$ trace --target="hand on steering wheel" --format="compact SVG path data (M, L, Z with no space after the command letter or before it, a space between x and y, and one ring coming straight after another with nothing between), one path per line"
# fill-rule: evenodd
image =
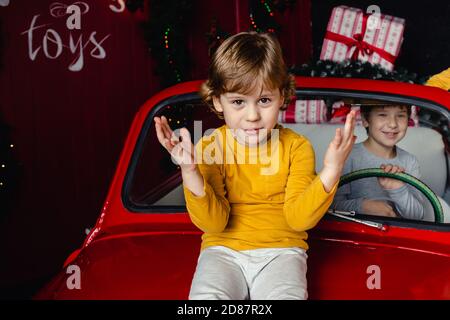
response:
M369 168L351 172L345 175L340 178L339 187L346 184L351 182L362 178L373 177L377 177L397 179L414 187L420 191L430 202L433 208L434 212L435 222L442 223L444 222L444 215L442 206L438 198L434 192L424 183L420 180L406 173L396 173L386 172L382 169L378 168Z

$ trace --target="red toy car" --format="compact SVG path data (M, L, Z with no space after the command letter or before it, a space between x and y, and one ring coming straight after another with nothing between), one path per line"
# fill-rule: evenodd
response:
M421 166L422 180L416 184L429 200L424 221L380 217L360 214L339 216L327 214L313 230L309 231L308 288L310 299L450 299L450 209L448 128L450 94L441 89L417 85L384 81L330 78L307 78L297 77L297 101L316 101L318 106L325 106L324 121L313 124L299 123L294 115L285 114L279 118L289 122L281 124L307 136L313 144L316 154L316 170L320 171L323 154L338 124L331 124L337 112L331 113L332 105L358 105L369 99L418 106L420 126L410 128L399 146L416 155ZM36 295L35 299L187 299L200 248L201 232L191 222L184 204L180 172L156 138L153 117L164 115L169 119L172 128L188 127L196 144L205 130L222 125L222 121L202 103L197 93L201 81L180 84L160 92L145 103L134 119L102 211L95 226L90 232L82 246L68 257L60 273ZM355 133L360 141L365 137L365 130L358 126ZM193 132L194 121L202 121L202 132Z

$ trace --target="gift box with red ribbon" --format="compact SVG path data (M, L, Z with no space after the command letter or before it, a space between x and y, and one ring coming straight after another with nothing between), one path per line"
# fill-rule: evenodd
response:
M292 99L287 109L279 113L279 122L286 123L319 124L328 122L327 115L327 106L323 100L298 100Z
M360 107L354 106L347 104L343 101L338 101L333 104L331 118L329 122L331 124L344 124L346 120L346 118L348 114L351 110L355 110L356 114L356 116L355 121L357 125L362 125L362 120L360 111Z
M278 122L283 123L318 124L344 124L348 114L351 110L355 110L356 114L356 125L362 125L362 118L359 105L354 105L346 103L343 101L336 101L332 104L330 112L328 112L326 104L324 100L297 100L293 97L287 109L279 113ZM411 109L411 115L408 124L411 127L419 127L418 107L412 104Z
M405 19L377 13L373 14L366 14L360 9L344 6L338 6L333 9L328 25L324 40L320 57L321 60L331 60L339 62L347 59L367 61L373 64L379 64L387 70L392 71L402 43L405 23Z
M348 113L352 110L355 110L356 114L356 125L362 125L362 118L360 110L360 107L345 103L344 101L338 101L333 104L331 118L328 123L331 124L344 124ZM410 117L408 121L408 127L418 127L419 125L418 107L412 104L411 109L411 113Z

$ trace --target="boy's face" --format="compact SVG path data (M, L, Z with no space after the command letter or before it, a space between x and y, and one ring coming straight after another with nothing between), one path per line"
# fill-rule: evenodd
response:
M385 148L392 148L405 136L408 125L408 115L406 107L400 106L388 106L384 107L373 107L370 112L368 119L363 119L363 124L368 130L369 139L373 142Z
M250 93L244 94L240 93L228 92L213 98L214 107L218 111L223 113L225 122L232 132L235 137L241 145L256 146L261 142L266 140L270 134L270 130L274 128L277 122L280 108L284 102L284 98L282 97L279 89L269 89L265 88L261 91L260 86L254 86L257 88Z

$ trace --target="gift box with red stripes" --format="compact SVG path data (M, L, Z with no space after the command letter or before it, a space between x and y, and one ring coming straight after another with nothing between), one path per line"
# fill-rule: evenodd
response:
M405 23L404 19L388 15L378 13L372 14L365 14L361 9L344 6L338 6L333 9L327 28L320 57L321 60L332 60L338 62L348 59L367 61L373 64L378 64L387 70L392 71L403 41L403 35Z
M315 124L326 123L328 119L327 118L327 106L323 100L298 100L292 99L287 109L279 113L279 122L286 123L294 123Z
M346 103L343 101L335 101L332 106L330 112L328 112L326 104L324 100L298 100L292 99L287 109L279 113L278 121L281 123L291 123L314 124L344 124L348 113L352 110L355 110L356 114L356 125L362 125L362 119L359 105L354 105ZM413 105L411 107L411 114L408 125L412 127L419 127L418 107Z

